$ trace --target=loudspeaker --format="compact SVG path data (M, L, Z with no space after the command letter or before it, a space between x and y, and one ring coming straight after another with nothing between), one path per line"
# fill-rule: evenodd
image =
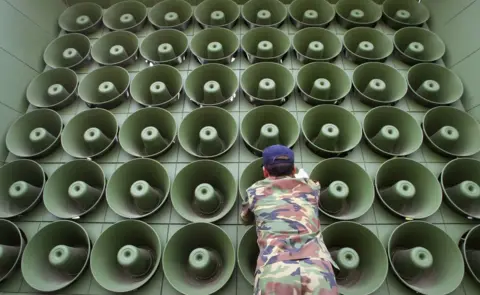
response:
M356 147L360 142L362 138L362 131L361 124L351 112L339 106L331 105L320 105L309 109L305 115L302 124L302 131L305 138L307 147L316 154L322 157L344 157Z
M201 65L189 73L185 82L185 92L188 98L195 104L201 106L222 106L232 102L235 100L239 86L239 80L237 74L230 67L220 64L212 64Z
M167 107L175 103L180 100L183 87L182 77L179 71L174 67L167 65L154 65L156 66L147 67L136 74L131 83L130 90L132 99L142 106Z
M336 281L339 288L339 293L345 295L366 294L370 294L374 292L382 285L386 278L388 273L388 260L386 252L383 245L376 235L368 228L360 224L349 221L341 221L332 224L324 228L322 234L325 245L328 249L333 259L341 270L334 269Z
M185 61L188 51L188 40L186 35L180 31L172 29L162 29L164 30L159 30L148 35L143 41L140 46L140 54L150 66L157 64L167 64L175 67Z
M381 7L371 0L341 0L337 2L335 7L336 11L336 19L340 26L349 29L355 27L375 27L377 23L382 17L382 11Z
M467 157L472 156L480 151L480 139L478 135L480 131L480 125L472 115L453 107L440 106L429 110L425 115L423 120L422 127L426 142L430 149L439 154L445 157L453 158L458 157Z
M90 260L90 264L91 272L97 283L105 289L111 292L124 293L131 292L138 289L147 283L154 275L159 267L162 253L162 242L157 232L148 224L139 220L125 220L116 223L104 230L94 245Z
M103 18L103 23L109 30L114 31L121 31L139 32L143 27L147 19L147 8L142 2L130 0L125 0L127 1L122 1L115 4L106 9Z
M171 197L172 205L179 215L190 222L208 222L213 223L225 217L232 209L236 201L237 195L237 184L235 178L228 168L218 162L211 160L198 160L187 165L177 173L172 186Z
M26 91L26 97L28 102L33 106L40 108L48 108L58 110L64 108L74 102L77 97L78 78L76 74L73 70L65 68L58 68L56 69L52 69L42 73L35 77L29 84Z
M66 153L75 158L96 158L102 156L113 147L117 140L118 124L114 115L109 111L102 109L93 109L83 111L72 118L67 124L62 135L61 145Z
M62 132L64 126L60 115L55 111L48 109L39 109L28 112L20 117L11 124L6 135L6 146L9 152L18 157L23 158L41 158L51 154L59 145Z
M0 169L0 201L2 205L0 208L0 218L10 218L23 215L35 207L42 198L43 190L47 177L41 165L31 160L21 159L3 165Z
M394 49L393 43L387 35L376 29L367 27L357 27L349 30L344 34L345 53L345 57L351 61L358 64L375 61L380 62L385 62L387 58L391 55Z
M296 83L302 99L310 105L329 104L341 104L350 92L352 85L352 83L347 73L337 66L333 64L322 62L314 62L301 67L297 75L297 79Z
M391 267L399 281L412 290L421 294L435 294L444 295L449 294L455 290L461 283L464 276L464 264L461 252L457 245L448 234L435 225L422 221L410 221L402 224L395 228L388 241L387 251Z
M427 29L415 27L406 27L397 31L394 36L394 44L396 51L396 56L402 61L408 65L412 65L420 63L432 63L441 59L444 55L446 50L446 46L440 37Z
M78 279L86 269L91 250L91 242L87 232L82 226L72 221L62 220L50 223L41 228L30 240L27 244L24 250L21 262L21 269L24 281L32 288L41 292L56 292L70 285Z
M296 56L297 60L304 64L318 61L333 62L342 51L342 43L338 37L331 31L323 28L311 27L313 28L305 28L295 33L292 43Z
M200 223L191 223L182 227L171 236L166 245L162 262L163 270L165 277L174 289L183 294L203 294L207 295L215 293L223 287L229 280L234 270L236 261L235 252L235 248L228 234L220 227L210 223L198 222Z
M12 273L16 270L20 263L23 251L27 242L26 236L20 228L12 222L4 219L0 219L0 231L3 233L0 237L0 251L1 255L0 272L0 282L2 282L10 277Z
M91 72L85 76L79 84L78 93L79 97L91 108L98 107L96 108L111 109L117 107L128 99L129 95L128 90L130 83L130 77L128 71L118 66L107 66L105 67L101 67Z
M216 158L228 152L233 146L236 141L238 134L238 127L235 118L227 111L219 107L211 106L206 106L194 110L184 117L179 127L178 139L181 146L188 154L198 158Z
M183 0L165 0L159 2L151 8L148 14L148 18L149 22L153 25L155 29L174 29L182 31L186 30L192 21L193 14L193 10L190 4Z
M257 261L259 253L259 248L257 242L257 235L255 226L249 227L241 238L237 251L237 261L240 271L247 282L253 286L254 284Z
M235 26L240 16L240 9L238 5L234 1L230 0L206 0L197 5L194 12L195 19L202 29L212 27L222 27L226 28L231 29Z
M472 228L466 232L464 234L461 238L459 245L466 267L466 268L469 273L477 283L480 283L480 266L478 260L480 240L480 226L478 225Z
M360 217L365 214L373 204L375 195L373 184L367 172L359 165L351 161L340 158L332 158L321 161L313 168L310 174L311 179L319 182L322 187L319 198L319 209L321 213L331 218L338 220L352 220Z
M250 0L244 4L241 9L241 14L247 26L251 29L255 27L265 26L274 27L279 27L283 24L286 19L288 15L288 11L285 5L281 1L277 0Z
M106 191L106 199L109 206L116 214L125 218L134 219L140 219L151 215L160 209L167 199L170 189L170 179L166 170L158 161L151 159L134 159L121 165L112 175L108 183Z
M393 158L383 163L378 170L375 177L375 189L378 196L385 207L392 213L397 216L407 220L424 219L432 215L438 211L442 202L442 189L434 174L426 167L422 164L407 158Z
M450 207L460 214L465 216L470 219L480 219L480 210L478 205L480 200L480 161L473 159L463 159L461 158L452 160L444 166L439 178L445 200Z
M283 105L289 99L295 88L295 80L291 71L285 67L277 63L271 62L262 62L249 66L242 74L240 80L240 85L246 99L253 105Z
M377 62L369 62L356 67L353 73L353 83L355 96L363 103L371 107L391 105L392 106L397 104L408 92L408 85L406 79L401 73L391 66Z
M308 27L328 27L333 20L335 16L335 11L333 7L330 3L325 0L295 0L289 5L288 10L291 22L298 29L302 29Z
M240 45L240 41L233 31L225 28L217 27L214 27L202 30L194 35L190 44L190 50L200 64L213 63L229 64L235 61Z
M279 29L271 27L259 27L249 30L242 38L241 43L243 51L247 59L250 63L265 62L277 62L282 63L286 56L290 48L290 41L288 35Z
M266 105L262 106L256 107L247 113L241 122L241 126L240 130L242 138L248 150L257 156L261 156L265 148L272 145L279 144L292 148L298 140L300 135L300 127L294 115L284 108L277 106L270 106Z
M420 104L426 107L444 106L453 104L461 98L464 92L463 84L459 77L452 71L443 66L430 63L422 63L414 66L409 69L407 78L408 82L408 85L414 99Z
M118 66L125 67L134 64L138 58L138 51L139 49L138 40L135 34L127 31L117 31L108 33L95 42L92 48L92 58L101 65L112 66Z
M70 34L64 35L57 38L50 42L46 48L43 55L43 59L47 66L54 68L68 68L75 69L82 66L91 59L90 55L91 51L90 41L88 37L82 34L76 33L72 33Z
M427 7L422 3L415 0L386 0L383 4L383 20L387 25L395 30L398 30L405 27L417 26L421 26L428 21L430 17L430 13Z
M395 107L385 106L380 106L371 110L366 114L363 125L363 133L367 143L372 150L383 157L398 157L410 155L416 151L421 147L423 140L423 135L421 127L415 118L407 112Z
M102 22L103 11L101 6L97 4L89 2L83 3L78 3L69 7L63 11L58 20L58 24L61 29L68 33L80 33L88 35L93 33L97 31L101 28Z
M243 171L240 176L239 183L239 193L242 201L247 199L247 194L246 192L249 187L258 181L265 179L263 172L263 162L262 157L253 161L247 165Z
M119 143L123 150L134 157L155 157L165 153L172 147L175 142L177 131L177 127L175 119L171 113L167 110L155 107L148 107L137 111L129 116L122 125L119 132Z
M105 191L106 185L106 178L101 166L91 160L74 160L60 166L51 176L45 185L43 196L43 201L46 208L51 214L59 218L68 219L78 219L92 211L99 203Z

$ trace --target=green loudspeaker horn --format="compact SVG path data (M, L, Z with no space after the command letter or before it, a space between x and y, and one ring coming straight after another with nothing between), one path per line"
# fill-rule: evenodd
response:
M37 163L31 160L21 159L6 164L0 168L0 201L2 205L0 208L0 218L10 218L25 214L36 206L42 198L43 190L47 177L42 167Z
M92 58L101 65L116 66L120 66L125 67L133 64L137 60L139 47L136 35L127 31L117 31L108 33L99 39L92 47Z
M167 64L173 66L178 65L185 61L188 51L188 40L186 35L180 31L172 29L163 29L150 34L144 39L140 46L140 53L149 65L162 64Z
M91 242L87 232L82 226L72 221L63 220L50 223L40 229L27 244L23 253L21 264L22 275L27 284L34 289L41 292L56 292L70 285L80 277L82 273L86 270L91 250Z
M174 67L167 65L158 65L146 68L136 74L131 83L130 91L132 99L143 106L167 107L180 100L183 84L182 77L179 71Z
M259 248L257 242L257 235L255 226L251 226L244 234L241 239L237 251L237 262L240 270L244 278L253 286L254 284L257 261L259 253Z
M286 56L290 48L290 41L288 35L279 29L271 27L260 27L249 30L243 37L241 41L243 51L245 54L247 59L250 63L265 62L269 61L282 63Z
M43 58L46 65L52 68L70 68L75 69L82 66L91 59L90 53L91 49L89 38L84 35L76 33L72 33L57 38L50 42L44 51Z
M181 146L187 153L195 157L202 158L213 158L221 156L230 150L236 141L238 134L238 127L234 117L227 111L219 107L209 106L196 109L184 117L179 127L178 139Z
M108 66L104 67L101 67L91 72L80 82L78 90L78 95L90 108L95 107L107 109L111 109L118 106L128 99L129 95L128 90L130 83L130 77L128 71L118 66Z
M59 218L70 219L77 219L91 212L100 201L105 191L106 185L106 180L105 175L99 164L89 160L73 160L59 167L51 176L46 183L43 196L44 205L51 214Z
M331 105L319 105L308 110L304 117L302 124L302 131L305 138L307 147L316 154L323 157L344 157L358 145L362 138L362 129L360 123L351 112L339 106Z
M42 158L52 153L59 145L62 131L64 126L60 115L55 111L48 109L40 109L26 113L19 118L10 126L6 135L6 146L9 152L18 157L25 158Z
M336 11L336 19L339 24L344 28L349 29L355 27L375 27L377 23L382 17L382 11L381 7L371 0L341 0L337 2L335 7Z
M289 99L295 88L295 80L290 70L280 64L272 62L262 62L249 66L242 74L240 80L240 85L246 99L254 105L282 105Z
M298 29L309 27L327 27L333 20L335 16L335 11L332 5L324 0L294 0L289 6L288 10L291 22Z
M357 27L349 30L344 34L345 54L346 58L358 64L372 61L385 62L387 58L391 55L394 49L393 43L387 35L376 29L367 27Z
M97 4L88 2L86 3L78 3L67 8L59 17L58 22L60 28L68 33L76 33L89 34L93 33L97 31L101 28L102 22L103 11L101 6Z
M408 93L408 86L407 82L402 74L394 68L385 64L376 62L369 62L356 67L353 74L353 83L355 96L363 103L372 107L388 105L395 105Z
M195 34L190 43L190 50L196 58L201 64L212 63L230 64L236 59L240 44L238 37L231 30L219 27L213 27L201 31Z
M375 195L373 185L369 175L361 166L349 160L338 158L334 158L324 160L315 166L311 172L310 177L312 180L319 181L322 187L319 199L319 209L322 213L331 218L339 220L350 220L358 218L365 214L373 204Z
M408 65L412 65L420 63L435 62L441 59L444 55L446 50L446 46L440 37L427 29L414 27L407 27L397 31L394 36L394 45L396 49L396 54L399 59Z
M177 127L175 119L171 113L164 109L152 107L139 110L129 116L122 125L119 132L119 142L123 150L135 157L154 157L166 153L174 144L177 133Z
M198 222L200 223L192 223L184 226L174 233L166 244L162 264L165 277L173 288L183 294L203 294L207 295L215 293L223 287L229 280L235 268L235 248L231 240L227 234L222 228L210 223Z
M143 27L147 19L147 7L142 3L138 1L128 0L119 2L109 7L105 12L103 18L103 22L106 27L110 30L114 31L118 31L123 30L133 32L139 32Z
M193 12L192 6L187 2L183 0L165 0L158 3L149 10L148 17L149 22L153 25L155 29L174 29L182 31L186 30L191 23L192 22Z
M97 158L104 154L112 148L117 140L118 124L114 115L109 111L102 109L92 109L83 111L72 118L65 127L61 140L62 146L66 153L75 158Z
M366 139L367 143L373 151L385 157L397 157L410 155L419 149L423 141L422 129L414 117L408 113L396 107L382 106L371 110L366 114L363 125L363 133Z
M242 200L246 200L247 194L246 192L248 188L256 182L264 179L263 169L263 160L260 158L249 163L242 173L239 180L239 193Z
M23 251L27 242L26 236L20 228L12 222L4 219L0 219L0 230L2 234L0 238L0 282L2 282L10 277L10 276L17 268L20 264L21 259Z
M390 27L396 30L406 27L415 26L421 26L428 21L430 17L430 13L427 7L422 3L415 0L386 0L383 4L383 19L386 24Z
M467 270L477 283L480 283L480 266L478 260L480 240L480 226L478 225L469 230L464 234L459 242L459 246L462 253Z
M352 83L347 73L337 66L329 63L314 62L301 67L297 75L297 86L304 101L311 105L328 104L341 104L350 92L352 85Z
M231 29L235 26L240 16L240 9L238 5L234 1L230 0L206 0L198 4L194 12L194 15L197 22L202 28L217 27L222 27L226 28Z
M239 86L239 80L237 74L232 69L227 66L219 64L205 64L195 69L189 73L185 82L185 92L189 99L197 105L204 106L222 106L227 104L233 102L236 97Z
M288 15L288 11L286 7L283 3L278 0L250 0L242 6L241 13L244 20L246 24L250 29L256 27L262 26L279 27L283 24L286 19Z
M457 157L467 157L472 156L480 151L480 139L478 135L480 131L480 125L472 115L453 107L440 106L429 110L424 117L422 126L427 145L435 152L443 156L452 158Z
M241 123L241 135L246 147L256 156L261 156L265 148L272 145L279 144L292 148L298 140L300 133L300 127L294 115L284 108L277 106L260 106L253 109L246 114Z
M26 93L27 101L32 105L38 108L50 108L56 110L64 108L74 102L77 97L78 78L76 74L73 70L65 68L57 68L59 69L54 69L41 73L32 80L27 88Z
M370 294L374 292L382 285L386 278L388 273L388 260L386 252L381 242L371 230L364 226L354 222L348 221L340 221L325 227L322 233L324 242L336 264L339 266L340 270L335 270L336 281L338 285L340 294L348 295L365 294Z
M480 211L478 205L480 202L480 161L473 159L454 159L445 165L439 178L447 204L457 212L471 219L480 219Z
M191 163L184 167L176 176L172 186L171 198L172 204L176 211L185 219L191 222L215 222L226 216L231 210L236 202L237 192L237 184L235 178L227 167L217 162L210 160L199 160Z
M394 214L407 220L427 218L437 212L440 207L442 200L442 190L439 183L436 178L430 170L422 164L410 159L404 158L394 158L383 163L378 170L375 179L375 186L376 192L385 207Z
M395 274L400 281L409 288L418 293L423 294L435 294L444 295L449 294L455 290L461 283L464 276L464 264L460 250L453 240L440 228L432 224L422 221L412 221L401 224L393 231L389 239L387 248L390 264Z
M120 166L112 175L108 183L106 191L106 199L109 206L115 213L125 218L143 218L151 215L160 209L167 199L170 189L170 178L165 168L158 162L152 159L134 159Z
M158 234L151 226L146 223L139 220L124 220L116 223L107 228L99 237L93 247L90 262L91 273L99 285L111 292L124 293L131 292L145 285L153 276L159 267L162 253L162 243Z
M299 31L294 35L292 43L296 56L297 60L304 64L311 62L320 61L331 62L335 60L342 50L342 43L338 37L334 33L329 30L321 28L306 28Z
M460 100L464 92L463 84L459 77L452 71L440 65L428 63L421 63L410 68L407 79L410 91L413 93L413 97L418 103L427 107L444 106L452 104Z

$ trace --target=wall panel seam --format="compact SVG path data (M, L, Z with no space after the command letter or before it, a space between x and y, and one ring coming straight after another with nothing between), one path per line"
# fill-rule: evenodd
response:
M443 26L447 25L448 24L454 19L466 10L476 2L478 0L474 0L474 1L465 7L453 16L446 21Z
M32 67L28 64L23 61L17 57L1 46L0 45L0 50L2 50L12 57L34 71L38 74L41 73L38 70Z
M9 2L11 1L4 0L4 2L5 2L22 15L28 19L39 28L43 31L49 35L53 38L55 37L55 35L48 31L43 28L33 20L27 15L22 12L22 11L18 9L13 5Z

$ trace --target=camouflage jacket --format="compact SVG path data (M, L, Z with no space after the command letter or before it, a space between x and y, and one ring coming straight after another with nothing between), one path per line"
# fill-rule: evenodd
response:
M265 265L280 261L295 260L307 258L321 258L330 262L336 267L325 245L321 234L318 207L318 201L320 188L319 184L307 179L285 177L283 178L267 178L257 182L247 189L247 199L242 201L242 209L241 216L245 221L252 212L255 217L257 235L260 252L257 262L257 269Z

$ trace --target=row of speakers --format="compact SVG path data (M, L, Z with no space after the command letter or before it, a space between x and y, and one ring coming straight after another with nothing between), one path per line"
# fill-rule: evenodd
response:
M298 28L311 27L327 27L337 15L337 21L342 27L349 28L361 26L374 27L382 17L388 26L397 29L409 26L421 26L430 18L429 10L422 4L414 0L386 0L381 7L371 0L339 0L334 7L325 0L295 0L288 7L278 0L250 0L240 8L233 0L204 0L194 10L189 3L183 0L165 0L155 5L148 11L146 6L139 1L128 0L120 2L111 6L104 12L99 5L92 3L82 3L71 6L63 12L58 21L60 28L69 33L76 33L89 34L99 29L102 23L110 30L114 31L121 30L137 32L142 29L147 20L157 29L173 28L179 30L184 30L191 24L193 16L201 28L218 27L233 28L241 16L249 28L263 26L278 27L283 24L289 14L293 24Z
M70 285L85 272L89 263L91 273L100 286L111 292L130 292L143 286L153 277L162 262L163 273L172 287L182 294L212 294L220 289L229 281L236 264L247 281L253 285L256 262L259 252L255 227L249 228L239 242L237 253L231 239L223 229L211 223L191 223L175 231L164 247L157 232L148 224L138 220L121 221L105 229L93 245L87 232L81 225L71 221L57 221L44 226L27 242L25 235L15 224L7 220L0 220L2 260L0 281L6 279L20 264L24 280L33 288L42 292L56 292ZM479 260L480 225L472 228L464 234L458 245L440 228L423 221L412 221L401 224L392 231L385 248L375 234L369 228L354 222L342 221L327 226L322 233L324 241L333 259L340 268L334 272L341 295L370 294L377 290L386 279L390 266L397 278L407 287L419 294L450 294L462 283L465 266L476 281L480 281Z

